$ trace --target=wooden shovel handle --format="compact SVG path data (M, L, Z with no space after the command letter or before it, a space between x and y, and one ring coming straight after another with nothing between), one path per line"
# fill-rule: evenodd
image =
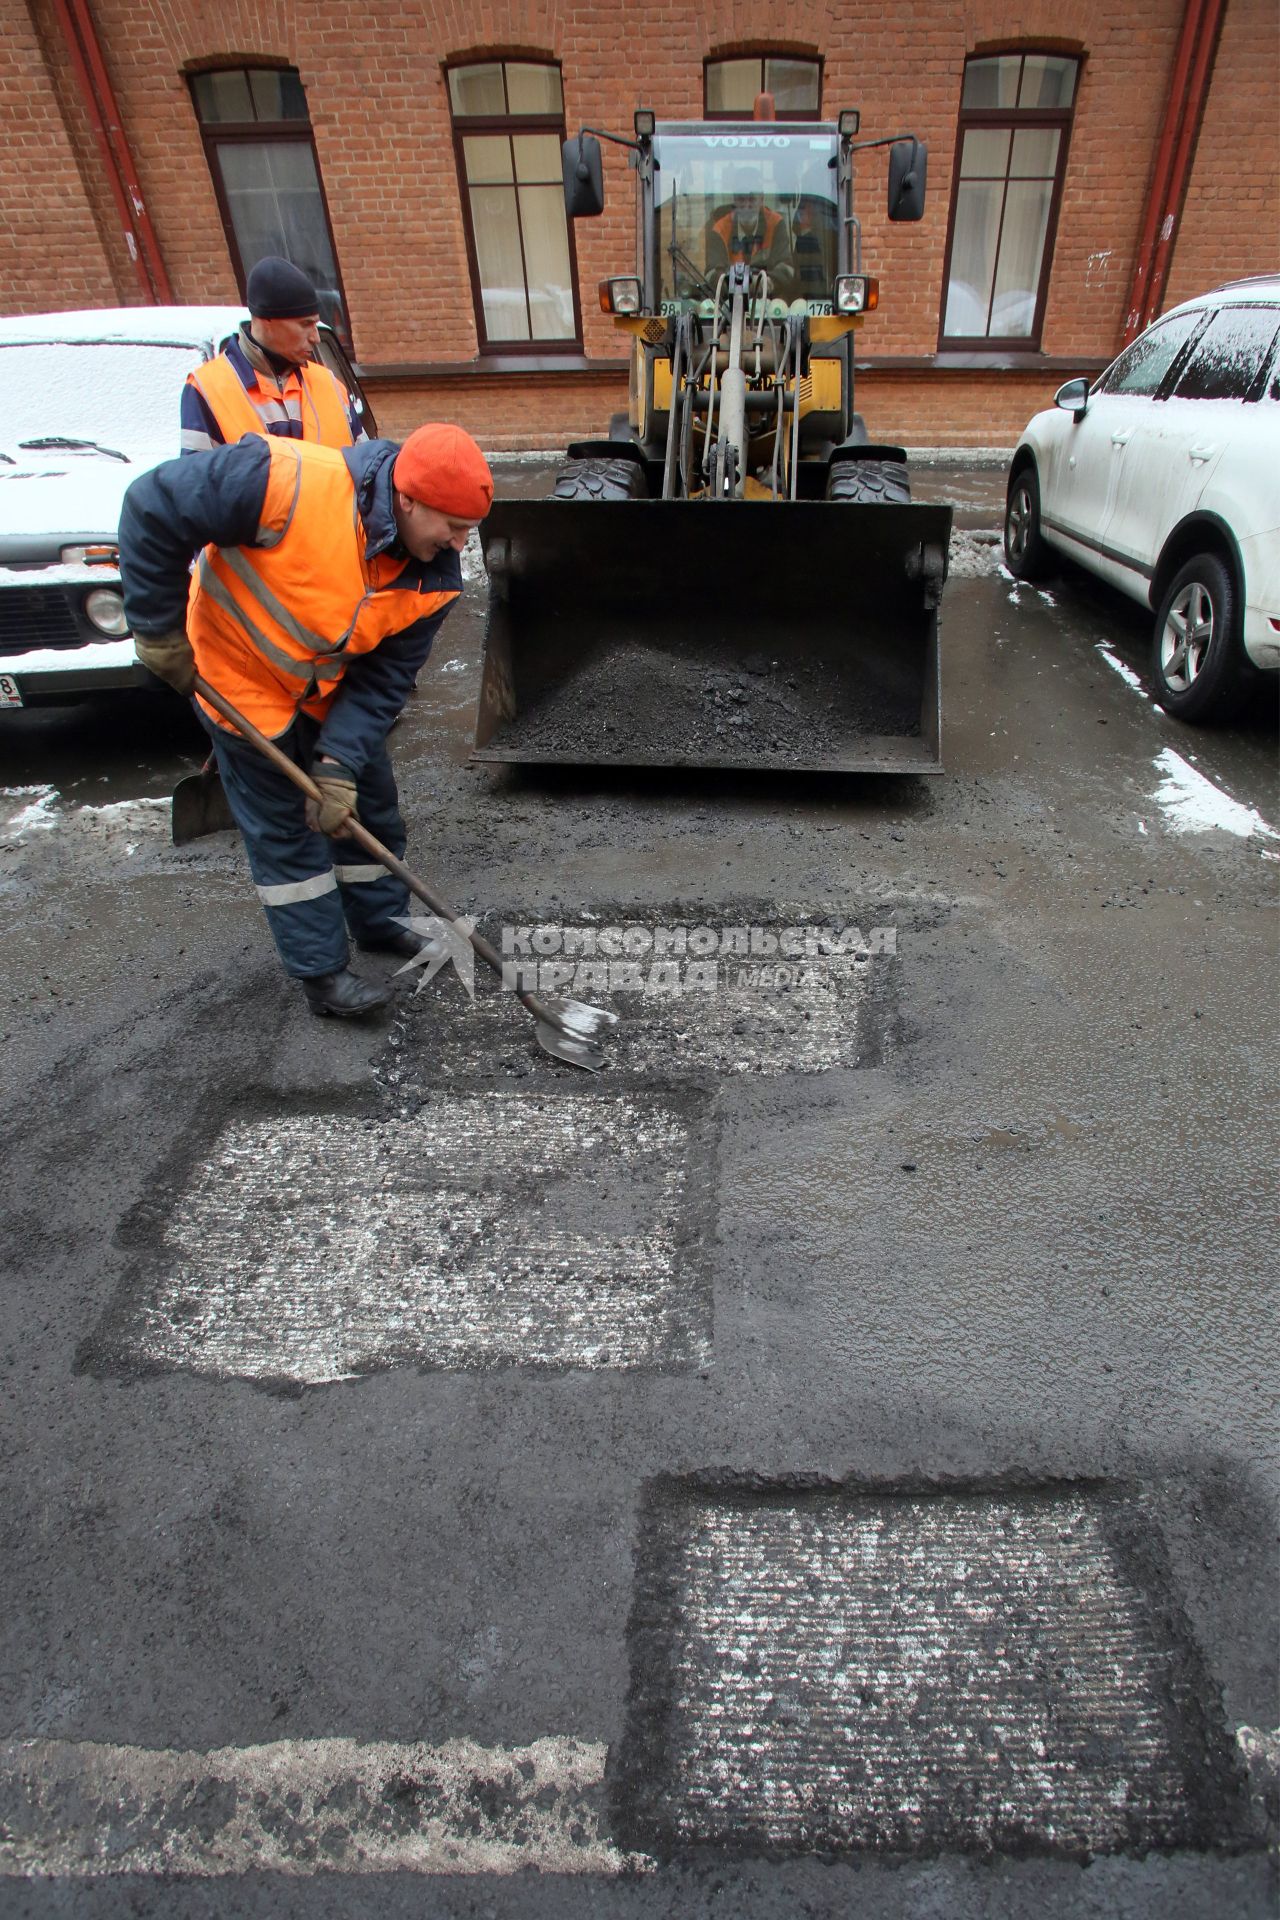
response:
M258 729L201 676L196 675L195 691L310 799L320 802L322 796L314 780L294 761ZM345 832L391 872L437 916L455 926L461 917L450 903L416 875L353 815L347 820ZM476 954L501 977L503 972L503 959L489 941L473 929L467 936ZM525 1001L525 993L517 995Z

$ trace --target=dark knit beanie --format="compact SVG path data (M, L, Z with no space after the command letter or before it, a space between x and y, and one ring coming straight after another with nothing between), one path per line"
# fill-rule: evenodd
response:
M249 274L247 284L247 304L251 315L256 318L294 318L309 317L318 313L318 297L314 286L304 273L287 260L276 256L268 256L256 262Z

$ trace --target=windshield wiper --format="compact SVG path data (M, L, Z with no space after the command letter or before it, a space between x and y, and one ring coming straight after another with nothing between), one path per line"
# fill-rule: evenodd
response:
M127 464L131 464L129 456L121 451L103 446L95 441L57 436L50 436L23 441L17 444L24 450L68 450L91 449Z

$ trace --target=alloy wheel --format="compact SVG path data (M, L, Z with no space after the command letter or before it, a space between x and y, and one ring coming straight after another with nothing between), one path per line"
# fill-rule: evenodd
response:
M1172 692L1186 692L1196 682L1212 643L1214 630L1214 616L1212 598L1202 582L1193 580L1186 584L1170 606L1161 638L1161 667L1166 684Z

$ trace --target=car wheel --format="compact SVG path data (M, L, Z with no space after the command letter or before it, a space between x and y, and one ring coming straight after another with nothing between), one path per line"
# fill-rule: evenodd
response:
M1177 572L1165 593L1156 616L1152 664L1153 691L1157 703L1174 716L1191 722L1226 717L1238 706L1248 682L1238 643L1238 598L1234 579L1227 565L1213 553L1196 555Z
M1017 579L1032 580L1042 577L1048 571L1050 555L1040 531L1040 500L1037 474L1034 467L1028 466L1021 469L1009 486L1004 527L1004 549L1007 568Z

